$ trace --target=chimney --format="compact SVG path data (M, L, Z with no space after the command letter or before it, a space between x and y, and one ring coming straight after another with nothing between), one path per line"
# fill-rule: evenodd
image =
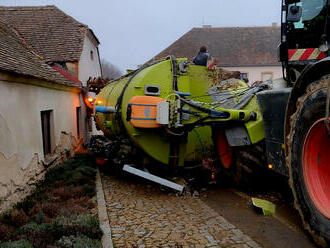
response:
M272 25L272 27L277 27L277 23L275 22L273 22Z

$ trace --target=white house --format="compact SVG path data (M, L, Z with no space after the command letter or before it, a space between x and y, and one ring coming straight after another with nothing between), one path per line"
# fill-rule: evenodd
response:
M277 47L280 43L281 28L275 25L267 27L212 27L208 25L201 28L194 28L188 32L168 47L153 58L153 60L159 60L169 55L173 55L177 57L187 57L191 62L197 54L202 45L206 46L210 54L218 60L218 66L228 70L241 71L241 78L248 78L250 83L269 79L273 79L282 77L282 69L277 57Z
M13 27L30 48L48 64L52 66L66 77L71 80L82 82L83 87L85 87L88 79L101 76L101 67L98 47L100 43L91 29L86 25L79 22L59 9L55 6L5 7L0 7L0 17L4 22ZM80 98L81 111L80 130L79 134L83 139L85 144L88 142L90 134L92 131L92 120L88 115L86 106L83 104L85 95L81 93Z
M82 106L80 99L82 84L78 81L72 81L47 64L36 54L22 37L17 33L15 29L0 21L0 200L0 212L29 192L31 185L38 180L49 165L54 162L58 162L73 154L79 147L80 110Z

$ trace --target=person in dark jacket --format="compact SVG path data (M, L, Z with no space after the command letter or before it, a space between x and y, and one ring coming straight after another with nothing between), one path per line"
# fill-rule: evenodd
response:
M196 65L205 66L207 65L207 60L210 55L209 54L208 52L207 54L207 48L205 46L201 46L199 52L195 58L193 59L193 63Z

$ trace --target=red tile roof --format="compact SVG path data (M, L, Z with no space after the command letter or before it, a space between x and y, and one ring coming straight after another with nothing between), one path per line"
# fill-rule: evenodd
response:
M277 58L277 47L280 42L280 27L274 26L269 27L235 27L215 28L209 27L205 28L194 28L180 38L167 48L154 57L156 60L161 59L169 55L173 55L177 57L188 57L191 62L193 58L197 53L201 45L207 46L208 50L219 62L219 66L255 66L280 65Z
M36 52L43 57L46 62L56 62L79 61L81 54L86 33L86 32L90 31L98 43L98 40L88 26L79 22L63 12L55 6L21 7L2 7L0 9L0 15L2 20L16 28L20 34L32 48Z
M5 71L13 73L20 75L25 76L36 78L53 83L72 87L81 88L81 86L72 81L65 77L60 73L52 68L33 52L29 48L24 40L19 36L15 30L0 20L0 71Z

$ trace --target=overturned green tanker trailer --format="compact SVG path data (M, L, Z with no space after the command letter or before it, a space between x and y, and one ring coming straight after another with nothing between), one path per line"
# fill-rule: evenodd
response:
M95 118L98 128L102 130L107 137L115 137L121 134L129 138L139 150L139 161L162 167L175 168L203 161L209 167L214 170L211 160L218 160L226 169L234 163L231 147L253 145L264 139L264 129L263 122L256 99L255 93L269 87L269 85L264 83L251 88L243 81L238 79L220 80L216 70L211 70L203 66L197 66L188 63L188 59L169 57L164 60L143 67L107 84L99 93L95 102Z

